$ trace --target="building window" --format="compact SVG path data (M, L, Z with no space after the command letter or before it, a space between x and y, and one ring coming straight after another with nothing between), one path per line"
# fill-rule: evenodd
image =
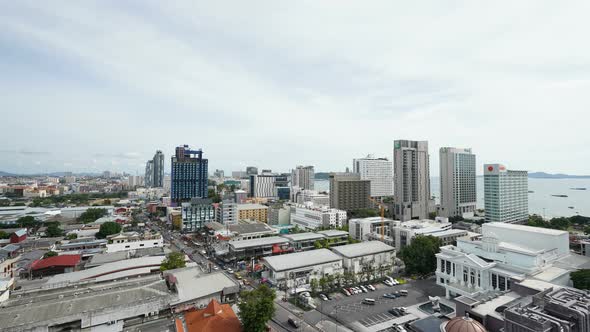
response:
M445 261L441 259L441 272L445 273L445 265L446 267Z
M440 278L440 282L441 284L445 284L445 279L444 278Z
M451 274L451 263L450 261L446 261L446 268L447 274Z
M507 289L511 289L511 283L510 278L507 278L506 282L507 286Z
M126 245L125 248L130 248L130 245Z
M499 289L502 290L506 290L506 278L503 276L499 276Z
M455 265L453 262L452 267L452 274L454 278L456 276L455 269Z
M470 284L473 285L475 284L475 274L472 270L470 273Z
M477 283L478 287L481 287L481 273L478 273L477 278L478 279Z
M463 271L463 280L466 284L468 281L468 273L467 268L464 268Z
M495 289L497 288L497 275L495 274L491 274L492 280L492 288Z

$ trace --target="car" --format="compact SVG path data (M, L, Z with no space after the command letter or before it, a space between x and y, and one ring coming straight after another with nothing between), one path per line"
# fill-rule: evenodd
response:
M407 332L407 331L402 325L396 324L394 323L392 326L393 330L397 332Z
M355 289L351 287L351 288L348 289L348 290L351 294L352 295L357 294L356 290Z
M375 305L375 299L370 298L366 298L361 302L364 304L371 305Z
M325 294L325 295L328 300L332 300L332 298L329 294Z
M362 293L362 290L358 287L353 288L355 289L356 294L358 294Z
M392 279L392 283L395 285L399 285L400 284L399 281L395 280L397 279Z
M389 309L388 312L396 317L400 317L401 315L401 314L397 308L391 308L393 309Z
M362 291L362 292L367 293L368 291L366 287L361 285L360 287Z
M218 269L219 271L219 267L217 266L213 266L213 269L217 271Z
M408 296L408 291L406 290L400 290L400 295L403 296Z
M235 272L230 268L227 268L227 272L231 274Z
M241 280L242 278L242 276L238 273L236 272L234 275L236 279Z
M385 281L384 279L384 284L388 286L392 286L394 285L390 280L386 279Z
M395 294L391 293L386 293L382 295L385 298L394 299L398 297Z
M376 289L373 285L369 284L368 286L367 284L367 288L372 291L375 291Z
M324 301L328 301L328 299L325 294L319 294L319 297Z
M407 312L407 308L405 307L400 307L398 308L401 313L406 314Z
M250 281L249 281L246 279L244 279L243 282L244 285L251 285Z
M345 295L347 296L351 296L351 293L345 288L342 289L342 290Z
M299 328L301 324L300 324L299 320L298 320L293 317L289 317L288 319L288 323L295 328Z
M311 297L311 294L308 292L303 292L299 294L301 297Z

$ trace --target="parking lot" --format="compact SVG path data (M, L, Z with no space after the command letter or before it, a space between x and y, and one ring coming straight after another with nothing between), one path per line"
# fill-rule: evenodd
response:
M346 324L358 321L361 324L367 327L397 318L387 311L394 307L408 307L428 301L428 296L439 296L444 295L443 287L438 286L431 280L421 280L419 281L410 281L403 285L398 285L390 287L384 284L374 284L376 291L347 296L342 293L333 293L331 301L323 301L319 300L317 310L326 315L333 317L339 321ZM383 298L383 294L401 290L404 289L408 291L408 295L400 297L395 299ZM375 305L367 305L362 303L364 298L371 298L375 299Z

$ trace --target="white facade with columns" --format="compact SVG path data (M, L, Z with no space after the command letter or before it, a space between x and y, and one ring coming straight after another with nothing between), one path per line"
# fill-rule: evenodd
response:
M563 248L568 248L568 232L501 223L487 223L482 226L482 240L457 239L457 246L450 245L442 247L437 256L437 268L436 272L437 284L445 287L447 297L462 295L473 297L489 292L510 290L510 278L521 280L525 278L534 278L555 283L569 283L569 271L576 269L564 263L580 259Z

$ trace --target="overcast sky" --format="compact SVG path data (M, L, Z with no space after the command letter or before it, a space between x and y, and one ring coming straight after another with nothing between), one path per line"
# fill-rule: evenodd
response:
M479 174L485 162L501 162L511 169L579 174L590 174L590 48L587 43L590 26L588 1L495 1L491 2L459 1L304 1L62 1L1 1L0 5L0 170L20 173L62 171L123 171L143 173L145 161L161 148L169 161L175 145L186 144L203 149L211 171L218 167L229 172L252 165L284 172L298 164L314 164L317 171L339 171L352 164L352 159L370 153L391 158L394 139L429 140L432 175L438 175L438 149L442 146L472 147L477 156Z

